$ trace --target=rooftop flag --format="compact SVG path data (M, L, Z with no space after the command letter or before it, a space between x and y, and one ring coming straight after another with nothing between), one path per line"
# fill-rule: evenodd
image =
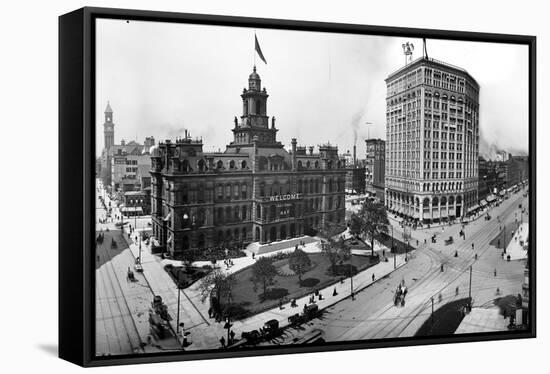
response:
M266 64L267 64L266 60L262 52L256 35L255 36L255 49L262 61Z

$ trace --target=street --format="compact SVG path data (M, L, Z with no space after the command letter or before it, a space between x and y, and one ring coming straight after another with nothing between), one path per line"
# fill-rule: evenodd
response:
M356 300L347 299L326 310L323 318L312 321L301 334L305 335L315 330L323 330L323 338L327 341L359 340L414 336L417 330L431 314L431 298L434 297L434 310L451 301L469 296L469 288L470 266L472 266L472 287L471 292L474 307L488 305L497 297L496 292L498 287L500 295L515 295L521 292L525 261L506 261L500 256L502 251L489 244L499 233L499 226L507 223L514 222L519 205L528 206L528 201L521 192L513 195L499 206L491 209L492 220L487 221L482 217L465 226L466 239L459 238L460 224L447 226L413 230L412 237L421 243L419 248L411 254L409 263L357 294ZM397 286L403 280L408 289L405 306L394 306L393 295ZM456 241L447 247L442 239L452 235ZM438 241L432 245L429 239L435 233ZM453 257L456 250L459 257ZM501 223L496 220L499 215ZM423 244L425 238L428 244ZM440 272L443 264L444 271Z
M127 269L134 263L135 259L121 231L115 228L114 223L98 224L100 231L104 236L103 242L96 245L96 299L96 355L102 355L107 354L111 355L135 353L154 352L165 350L176 350L180 349L179 343L174 337L160 341L155 341L150 335L148 317L148 313L153 294L144 276L138 272L134 272L135 280L130 282L127 278ZM96 197L96 207L97 217L105 217L105 212L102 207L98 197ZM111 247L113 239L116 243L116 248Z

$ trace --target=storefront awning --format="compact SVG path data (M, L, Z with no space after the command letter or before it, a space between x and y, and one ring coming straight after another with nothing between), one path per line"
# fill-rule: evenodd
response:
M121 211L124 212L142 212L142 208L140 207L122 207Z

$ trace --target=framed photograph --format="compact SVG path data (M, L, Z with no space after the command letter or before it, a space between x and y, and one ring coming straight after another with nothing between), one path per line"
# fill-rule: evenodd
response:
M82 8L59 18L59 171L59 356L78 365L90 366L312 352L535 337L536 208L535 203L535 112L536 37L496 34L97 8Z

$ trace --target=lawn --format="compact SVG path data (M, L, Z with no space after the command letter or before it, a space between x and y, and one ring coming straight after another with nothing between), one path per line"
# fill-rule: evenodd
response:
M349 260L337 267L338 276L333 276L330 270L330 263L323 253L308 254L313 265L311 270L303 275L301 287L299 284L297 275L293 274L288 265L288 259L281 259L273 262L279 273L275 278L273 283L268 289L265 301L262 301L263 286L259 283L256 287L251 279L253 275L252 267L248 267L234 274L236 282L231 291L232 297L231 313L233 319L240 319L278 306L280 301L286 302L314 292L318 289L322 289L336 283L343 277L349 276L351 270L355 274L379 262L378 257L352 255L352 268ZM226 298L222 296L222 304L226 303Z
M462 308L468 305L469 298L464 298L445 304L434 312L433 321L429 317L416 333L415 336L433 336L452 335L456 330L464 318L464 314L462 312Z

